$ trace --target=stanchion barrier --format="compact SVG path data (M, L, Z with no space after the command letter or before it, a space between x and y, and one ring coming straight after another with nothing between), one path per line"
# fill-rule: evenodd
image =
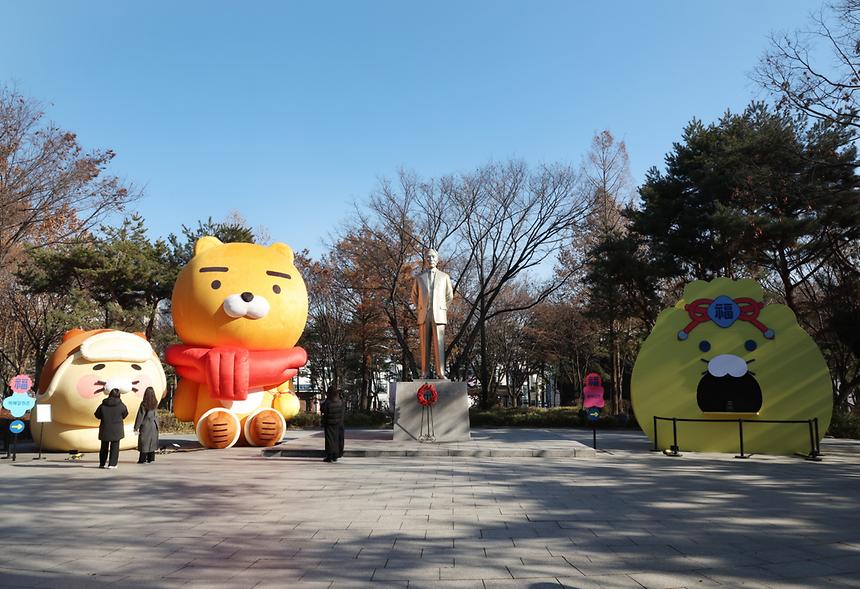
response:
M743 419L738 418L739 435L739 439L740 451L739 455L736 455L735 458L745 459L750 457L744 453L744 449L743 426Z
M819 423L817 417L813 418L814 424L814 428L815 436L814 434L815 446L815 453L817 457L821 456L820 447Z
M681 455L679 450L680 450L678 442L677 427L677 418L672 417L673 439L673 443L670 447L670 452L666 453L666 455L676 457Z
M655 415L653 419L654 442L654 446L653 451L658 452L659 452L658 439L657 418Z
M820 460L819 428L817 417L807 420L757 420L731 419L683 418L654 416L653 420L654 426L654 451L659 451L658 436L658 420L671 421L673 430L673 444L668 448L668 452L663 452L668 456L680 456L680 450L677 427L678 422L725 423L738 423L739 447L739 454L735 457L741 459L748 459L750 455L745 453L743 424L767 423L774 424L807 424L809 432L810 444L810 450L806 458L810 460Z

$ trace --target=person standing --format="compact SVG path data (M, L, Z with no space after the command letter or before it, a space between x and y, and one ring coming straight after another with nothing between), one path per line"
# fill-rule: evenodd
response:
M117 469L120 440L124 438L124 426L123 421L128 415L128 409L120 398L120 390L115 388L110 391L109 395L96 410L94 414L96 418L100 420L99 431L99 437L101 441L100 456L100 468L105 468L106 461L108 464L107 469Z
M137 413L134 425L134 431L138 433L139 464L155 462L155 453L158 448L158 438L159 432L157 414L158 400L152 387L147 387L144 393L144 397Z
M420 344L421 378L431 378L430 359L432 349L434 359L436 378L445 379L445 331L448 305L453 298L453 288L450 276L437 268L439 254L433 249L428 249L427 254L428 268L415 276L412 291L412 298L415 305L419 330Z
M339 458L343 456L344 448L344 405L337 388L333 385L327 390L327 397L322 406L322 420L324 429L326 462L336 462Z
M3 389L0 393L0 435L2 438L5 451L5 456L0 457L0 459L6 459L11 457L11 446L12 434L9 428L12 422L10 411L2 409L2 400L11 394L11 391L4 385Z

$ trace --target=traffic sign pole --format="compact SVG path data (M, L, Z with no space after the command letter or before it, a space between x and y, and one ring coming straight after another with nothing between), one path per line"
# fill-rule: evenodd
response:
M33 384L32 378L25 374L19 374L9 379L8 384L13 394L9 397L3 400L3 408L8 409L11 413L13 417L23 417L35 404L35 400L28 396ZM9 424L9 430L12 434L11 447L11 458L13 462L16 461L17 451L17 442L18 436L25 428L24 422L20 419L16 419ZM9 449L7 446L7 457L9 453Z
M45 423L52 421L51 410L51 405L46 403L38 404L34 407L34 412L31 416L31 433L33 428L32 417L34 414L36 422L40 424L40 429L39 452L38 457L34 457L33 460L42 460L47 459L42 456Z
M34 457L33 460L41 460L43 459L42 455L42 451L43 439L44 422L41 423L40 431L39 452L37 457ZM31 424L31 436L32 434L32 422Z
M17 443L18 435L24 430L25 426L24 422L19 419L15 419L9 426L9 431L13 434L12 445L12 462L16 461L17 449Z

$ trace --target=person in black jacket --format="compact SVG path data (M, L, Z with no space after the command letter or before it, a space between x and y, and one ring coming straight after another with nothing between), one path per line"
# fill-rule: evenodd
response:
M94 416L100 420L99 437L101 441L100 456L100 468L105 468L105 464L109 459L108 468L113 469L117 468L119 448L119 442L124 436L124 426L123 421L128 415L128 409L121 400L119 389L112 389L108 396L96 410Z
M338 390L333 385L328 389L326 401L322 405L323 423L325 434L325 450L326 456L324 461L329 462L336 462L339 458L343 456L344 446L344 405Z
M158 448L158 438L159 434L157 414L157 409L159 402L155 394L153 387L147 387L144 393L144 397L137 413L134 425L134 431L139 433L138 442L139 458L138 463L150 463L155 461L155 453Z

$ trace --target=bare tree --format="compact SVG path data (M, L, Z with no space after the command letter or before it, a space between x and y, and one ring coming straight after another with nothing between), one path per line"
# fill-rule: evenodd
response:
M855 128L860 128L857 94L860 89L860 0L842 0L827 6L829 14L822 11L811 16L812 29L771 36L771 47L763 56L753 75L757 82L778 96L781 105L802 111L815 118Z
M347 354L348 325L350 320L348 309L344 301L347 296L345 283L336 275L335 267L325 258L320 262L312 261L304 250L296 255L296 262L301 270L307 286L309 298L309 323L299 343L308 349L312 357L316 357L322 361L312 365L312 380L316 381L322 390L326 390L332 383L337 387L342 386L343 370ZM314 366L320 370L314 371Z
M479 342L481 402L484 407L494 404L489 383L492 368L488 363L486 325L495 317L532 308L555 292L577 268L573 268L542 281L532 278L531 299L520 303L505 304L498 298L506 288L554 259L560 246L581 224L589 208L589 197L582 188L579 174L569 167L561 165L543 166L533 172L523 162L513 161L503 164L491 164L462 179L457 195L457 207L470 211L463 224L462 237L471 252L472 258L465 271L473 275L474 291L461 293L468 305L468 314L448 347L459 349L449 372L456 375L464 367L475 342Z
M584 169L584 174L592 194L592 205L587 217L587 228L582 234L581 246L589 259L587 265L593 268L594 250L612 236L623 235L627 230L627 221L621 213L621 203L628 201L631 184L628 155L624 141L617 142L609 130L605 130L594 136ZM616 301L611 300L614 289L605 290L592 288L589 293L590 306L601 310L596 314L605 328L611 369L609 383L611 406L615 412L619 411L622 395L622 364L619 337L620 319L617 315Z
M119 209L139 195L134 189L125 185L116 177L103 173L115 154L109 150L95 150L87 152L78 144L75 134L43 121L44 114L39 104L6 87L0 87L0 268L23 246L40 247L64 242L98 223L108 213Z
M630 200L632 181L629 168L629 161L625 142L616 140L610 131L604 130L594 136L584 167L584 179L592 195L592 205L587 218L587 228L583 233L594 241L610 232L624 232L626 223L621 212L621 207Z
M491 363L498 370L498 377L491 378L491 396L496 394L492 387L497 386L501 379L505 381L512 406L521 406L521 390L531 374L538 372L543 359L538 352L540 335L535 328L535 312L539 307L519 313L509 313L496 318L490 325L489 334L490 347L495 348L489 355L493 359ZM527 304L533 297L523 285L511 285L500 297L508 306Z
M381 181L379 189L371 196L366 211L357 207L357 226L352 228L349 233L353 238L343 240L353 259L364 261L364 280L356 283L357 287L372 291L383 310L391 331L401 350L402 377L418 375L418 369L413 350L410 344L410 331L415 320L414 312L410 306L411 281L421 255L421 242L416 236L419 232L415 230L417 202L418 179L413 175L401 170L397 187L387 180Z
M418 375L410 330L416 321L410 298L411 283L429 246L442 251L441 265L454 279L455 298L449 309L446 354L451 361L447 371L460 379L482 371L483 404L492 404L489 371L494 370L486 348L486 323L502 315L532 308L557 290L575 268L544 280L529 279L528 300L498 297L506 289L552 262L561 244L580 225L588 209L588 197L575 170L563 165L545 166L531 172L523 162L491 164L468 174L421 181L416 175L401 170L397 183L383 180L366 207L357 207L357 221L337 244L360 267L362 280L353 280L349 288L366 289L383 309L391 332L400 348L404 372ZM476 343L481 342L480 362L474 362L473 351Z

